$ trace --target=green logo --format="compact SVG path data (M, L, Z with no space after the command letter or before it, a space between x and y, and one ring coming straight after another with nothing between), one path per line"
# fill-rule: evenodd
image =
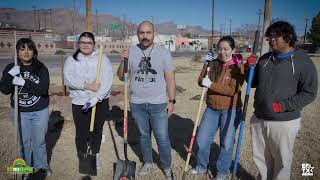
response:
M26 166L26 164L24 160L20 158L16 158L18 159L15 159L12 166L7 167L7 172L13 174L26 174L33 173L33 167L30 167Z

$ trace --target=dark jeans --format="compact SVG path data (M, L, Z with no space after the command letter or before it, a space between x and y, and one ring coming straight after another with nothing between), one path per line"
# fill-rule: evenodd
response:
M92 108L86 113L83 112L81 108L84 106L80 105L76 105L72 104L72 109L74 121L76 129L76 135L75 140L78 156L79 158L79 153L85 153L87 149L87 143L90 137L91 142L90 144L92 149L92 153L94 154L99 153L101 144L103 127L105 120L106 120L109 113L109 99L105 99L101 102L98 102L96 106L95 120L93 133L92 131L90 134L90 125Z

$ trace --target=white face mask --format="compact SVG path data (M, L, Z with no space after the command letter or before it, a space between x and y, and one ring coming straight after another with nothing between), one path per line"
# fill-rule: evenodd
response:
M228 59L224 61L223 59L220 59L220 61L225 63L226 62L230 61L232 58L232 54Z

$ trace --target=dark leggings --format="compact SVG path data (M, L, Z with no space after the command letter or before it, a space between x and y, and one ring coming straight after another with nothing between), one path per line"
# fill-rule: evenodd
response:
M93 155L94 154L99 153L102 137L103 126L106 119L109 114L109 99L105 99L101 102L98 102L96 106L95 120L93 132L90 132L90 125L92 108L86 113L83 112L81 108L84 106L80 105L76 105L72 104L72 107L73 117L76 129L76 134L75 141L78 155L79 157L79 153L85 153L87 149L87 142L91 141L90 145L91 145Z

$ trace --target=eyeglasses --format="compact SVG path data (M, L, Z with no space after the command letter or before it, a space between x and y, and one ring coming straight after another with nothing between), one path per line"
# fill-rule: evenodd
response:
M95 44L92 42L88 42L80 41L79 43L80 45L84 45L93 46Z

